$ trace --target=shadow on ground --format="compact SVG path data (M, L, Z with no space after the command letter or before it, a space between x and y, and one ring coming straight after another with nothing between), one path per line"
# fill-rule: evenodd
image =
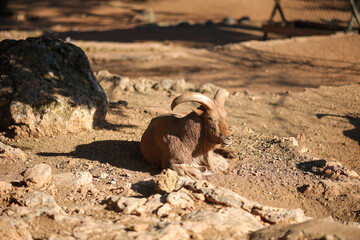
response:
M171 26L162 27L155 24L148 24L126 29L117 29L102 31L79 31L57 32L50 32L44 33L44 36L56 37L63 39L67 39L91 41L103 41L126 42L128 43L150 41L162 41L179 42L186 46L197 47L208 47L216 45L221 45L229 43L235 43L252 40L262 40L261 30L257 27L242 25L226 26L222 24L213 24L209 25L203 24L198 24L192 25L182 24ZM259 32L257 34L253 34L254 30Z
M315 160L304 162L300 162L302 163L297 164L297 168L303 171L312 173L313 174L317 175L321 175L321 171L319 171L319 168L323 168L326 164L326 160L322 159L318 159L320 160Z
M99 162L104 164L108 163L116 167L131 170L133 171L148 172L152 175L157 175L160 171L160 169L155 168L148 164L143 158L141 154L140 147L140 142L136 141L128 141L122 140L118 141L114 140L108 140L104 141L97 141L87 144L83 144L76 147L75 151L67 153L58 153L42 152L37 155L44 156L52 157L59 156L65 156L69 157L86 159Z
M356 116L351 116L347 115L345 116L329 114L316 114L317 118L322 119L320 118L327 117L336 117L343 118L348 120L350 124L351 124L356 128L352 129L343 131L343 135L353 140L358 142L359 146L360 144L360 118Z

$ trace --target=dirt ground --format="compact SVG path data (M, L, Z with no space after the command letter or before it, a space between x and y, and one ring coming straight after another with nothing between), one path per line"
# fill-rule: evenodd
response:
M85 7L83 1L12 1L10 5L16 12L17 19L2 19L0 39L45 35L67 38L84 50L91 62L94 72L105 70L137 81L150 80L155 81L184 79L188 82L198 85L211 83L226 89L231 93L225 104L234 139L231 149L234 156L229 159L230 167L226 173L212 175L206 178L213 184L226 187L252 200L271 206L289 208L302 208L309 217L331 217L342 222L360 222L360 186L344 186L341 190L331 191L329 183L317 170L322 159L339 162L344 166L360 174L360 59L360 36L355 34L340 34L318 37L306 37L261 41L260 23L269 17L273 1L260 0L256 1L198 1L145 1L88 1ZM52 166L55 173L84 170L91 171L96 187L111 192L126 184L149 180L161 170L148 165L142 158L139 147L140 138L151 118L170 111L169 107L173 98L182 92L147 89L143 92L106 89L111 102L126 101L129 105L112 107L108 117L109 127L78 134L26 140L2 139L5 143L21 148L28 154L26 163L0 164L0 179L15 182L21 179L20 173L27 167L43 162ZM219 23L225 17L241 18L248 15L250 22L232 27L220 25L193 25L185 27L175 27L179 22L204 23L208 20ZM134 20L143 9L152 9L157 17L156 21L166 27L143 26L144 22ZM69 201L62 192L57 192L56 199L59 204L73 214L72 209L83 200L79 196ZM115 213L104 210L85 213L95 218L113 219ZM300 147L283 146L279 140L283 137L296 137ZM179 111L189 111L189 106L183 106ZM107 178L100 178L101 173L107 173Z

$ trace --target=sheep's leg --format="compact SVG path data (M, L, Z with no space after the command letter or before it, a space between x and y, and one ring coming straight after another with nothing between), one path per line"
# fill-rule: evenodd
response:
M215 153L211 153L209 156L208 161L209 167L212 172L222 172L227 170L228 168L228 164L227 160L220 155Z
M202 174L200 170L188 164L171 164L170 168L177 172L179 176L188 176L195 179L200 179L202 178Z

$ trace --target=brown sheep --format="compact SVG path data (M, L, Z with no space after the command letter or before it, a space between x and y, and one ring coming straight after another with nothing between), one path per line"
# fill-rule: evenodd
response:
M174 99L171 105L171 111L178 105L185 102L196 102L202 105L185 116L174 114L170 114L159 116L153 119L144 133L141 140L141 151L146 161L153 165L159 166L162 168L170 168L176 171L180 175L187 175L194 178L200 179L203 174L209 174L213 172L225 171L229 165L224 158L213 151L218 144L227 145L231 145L231 134L225 121L226 115L224 105L226 94L225 90L219 89L213 99L199 93L187 93Z

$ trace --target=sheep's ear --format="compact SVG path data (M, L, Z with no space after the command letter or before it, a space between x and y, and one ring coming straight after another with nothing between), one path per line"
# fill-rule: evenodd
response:
M195 112L198 116L201 116L203 112L204 111L198 108L194 108L196 109L192 109L194 113Z

